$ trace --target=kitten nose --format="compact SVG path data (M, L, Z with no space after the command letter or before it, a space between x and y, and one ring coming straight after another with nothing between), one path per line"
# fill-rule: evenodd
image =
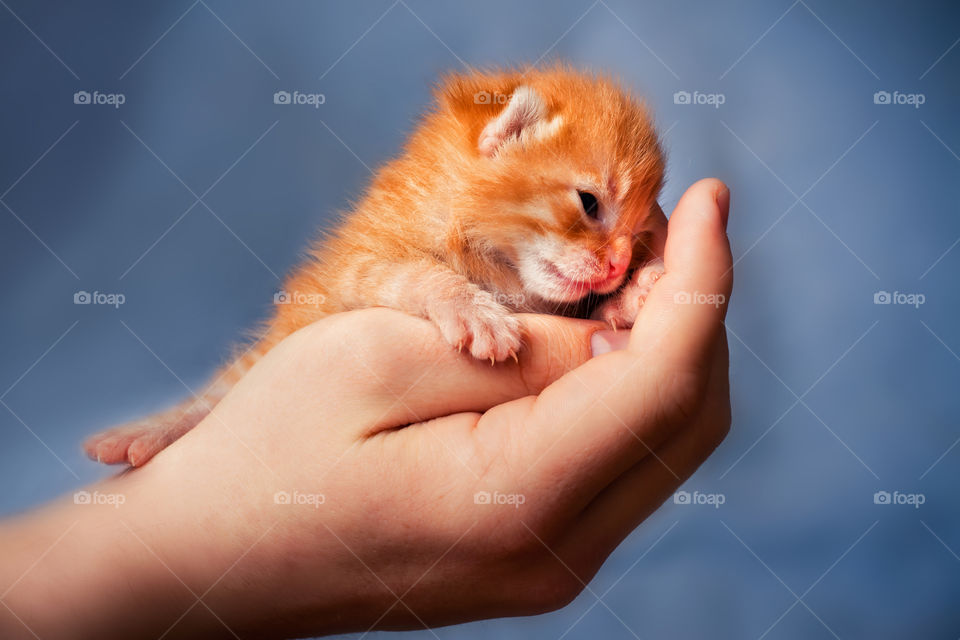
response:
M626 272L628 265L629 267L630 258L629 256L621 257L611 257L608 270L608 278L614 278L619 276Z
M617 238L611 245L611 249L608 255L608 278L613 278L618 277L627 271L631 260L631 249L629 239L625 238Z

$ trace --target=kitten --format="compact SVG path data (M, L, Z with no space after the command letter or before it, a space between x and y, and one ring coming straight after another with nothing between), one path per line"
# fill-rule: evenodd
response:
M93 436L84 445L89 456L102 462L141 465L197 424L255 361L287 335L329 314L373 306L386 306L432 320L448 344L492 363L514 357L521 346L521 327L513 312L535 312L599 318L616 327L630 327L648 289L663 271L662 262L646 248L664 174L664 155L645 107L610 79L561 67L544 70L449 75L436 90L436 105L413 132L402 155L380 168L359 204L330 235L316 244L285 285L286 299L281 299L265 333L249 351L221 370L200 397L170 410Z

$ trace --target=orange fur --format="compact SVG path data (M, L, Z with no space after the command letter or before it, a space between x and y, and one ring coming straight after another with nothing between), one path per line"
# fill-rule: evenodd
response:
M467 348L475 357L500 361L513 355L520 346L519 325L510 313L524 311L573 315L585 312L584 299L598 300L623 285L624 259L635 269L649 258L643 248L644 226L663 182L664 161L658 138L643 105L609 78L559 66L544 70L491 72L448 76L437 86L435 105L411 135L403 153L378 171L364 196L335 229L311 248L309 256L283 286L293 303L281 304L253 349L224 368L202 398L136 424L97 435L86 444L89 455L106 462L142 463L195 423L256 360L287 335L329 314L372 306L387 306L432 319L451 345ZM580 190L602 202L600 220L586 216ZM633 321L605 312L602 316L615 324Z

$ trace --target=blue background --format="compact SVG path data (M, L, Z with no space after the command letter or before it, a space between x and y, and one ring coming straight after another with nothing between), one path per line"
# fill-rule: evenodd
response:
M732 434L683 489L724 495L721 507L668 503L618 548L584 594L562 611L535 618L489 621L435 631L442 638L630 638L956 638L960 633L960 520L955 489L960 481L958 437L960 210L960 9L947 3L776 1L646 3L617 0L542 2L275 2L53 3L6 0L0 11L2 153L0 157L0 438L0 512L12 514L109 472L83 458L78 445L87 433L168 405L202 383L243 331L268 312L273 293L315 230L361 191L372 168L397 152L439 72L468 65L527 63L558 58L612 72L650 99L671 158L663 206L669 212L687 184L710 174L726 180L734 193L730 232L737 264L734 297L729 316L734 413ZM122 308L73 305L78 290L124 293ZM274 91L323 92L321 108L272 104ZM74 105L72 95L80 90L125 94L123 106ZM922 507L873 503L876 491L924 494ZM877 291L924 294L922 306L873 304ZM674 104L677 91L724 94L722 106ZM924 95L923 105L874 104L877 90Z

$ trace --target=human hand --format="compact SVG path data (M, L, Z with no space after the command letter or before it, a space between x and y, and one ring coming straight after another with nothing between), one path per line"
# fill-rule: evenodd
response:
M96 490L124 495L123 507L90 509L62 502L3 526L0 533L26 560L0 567L0 590L12 582L72 519L75 524L2 598L0 629L24 629L4 614L11 611L41 637L82 636L269 637L441 625L488 617L531 614L561 607L580 591L615 547L689 476L726 435L730 420L724 316L732 282L730 254L725 232L729 193L720 182L705 179L689 188L672 216L663 256L667 271L651 290L631 332L611 333L599 323L546 316L522 316L527 339L518 363L484 364L450 349L429 322L382 308L332 316L290 336L263 358L199 426L140 469L103 482ZM52 601L72 602L70 622L36 609L38 588ZM47 569L64 563L72 568L53 579ZM697 304L704 295L718 304ZM77 591L77 579L91 587Z

